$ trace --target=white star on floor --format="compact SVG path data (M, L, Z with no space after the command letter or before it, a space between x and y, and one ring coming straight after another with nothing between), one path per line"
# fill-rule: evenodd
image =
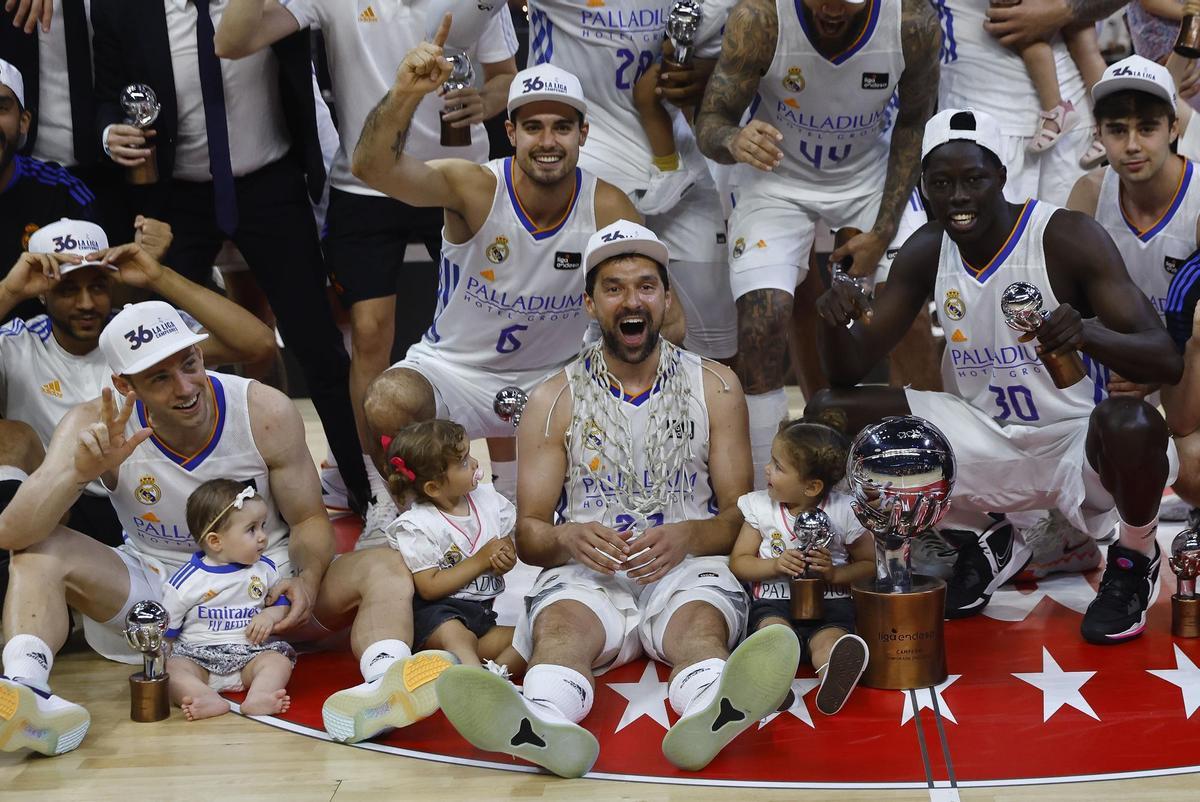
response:
M1182 693L1185 711L1185 718L1190 718L1195 711L1200 705L1200 670L1184 653L1177 644L1173 646L1176 660L1176 669L1148 670L1148 672L1178 687Z
M819 687L820 679L794 679L792 683L791 688L795 698L791 706L785 712L789 713L815 730L815 725L803 699L806 694L814 688ZM774 711L759 721L758 728L760 730L780 715L781 711Z
M1096 591L1082 574L1066 574L1037 580L1037 587L1030 591L1024 591L1010 585L997 592L983 611L984 616L997 620L1013 622L1025 620L1043 598L1048 598L1069 609L1082 614L1096 597Z
M666 730L670 726L665 704L668 694L669 683L659 681L655 661L648 661L641 677L636 683L607 683L609 687L626 699L628 702L615 732L619 732L627 726L643 716L648 716L661 725Z
M957 724L957 720L943 697L943 692L963 675L949 675L945 681L931 689L927 688L916 689L915 694L917 701L917 710L913 711L912 696L908 691L900 691L904 697L904 705L901 724L902 726L912 719L916 713L923 709L933 710L933 694L936 693L938 709L943 717L953 723Z
M1013 673L1015 677L1040 689L1043 693L1043 721L1045 722L1064 705L1069 705L1098 721L1101 720L1079 690L1096 672L1092 671L1076 672L1064 672L1044 646L1043 648L1043 672Z

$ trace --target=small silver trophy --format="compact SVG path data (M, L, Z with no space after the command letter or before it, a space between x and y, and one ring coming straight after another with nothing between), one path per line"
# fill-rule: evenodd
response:
M518 386L510 385L499 390L495 397L493 408L497 416L503 421L512 423L514 430L519 426L524 409L528 401L528 394Z
M156 122L161 111L161 105L151 87L144 84L132 84L125 87L121 93L119 101L125 115L125 123L143 130L148 129ZM146 147L151 153L141 164L126 168L126 178L128 184L139 185L154 184L159 180L155 146L147 140Z
M451 74L443 85L443 93L470 88L474 85L475 76L474 67L465 50L446 46L443 51L446 59L451 63ZM445 121L445 114L456 111L462 106L456 106L443 109L440 136L441 145L448 147L468 147L472 141L470 125L454 128Z
M1186 638L1200 637L1200 599L1196 594L1196 580L1200 573L1200 530L1186 528L1173 539L1168 564L1177 577L1177 591L1172 597L1172 634L1177 637Z
M666 35L670 40L674 50L671 61L681 66L689 66L694 56L694 45L698 29L703 19L703 11L700 3L695 0L675 0L669 11L666 26Z
M793 579L790 586L792 618L798 620L812 620L821 618L823 614L823 599L825 591L825 581L822 577L810 576L806 572L804 576ZM802 552L825 547L831 542L834 532L828 514L818 508L798 512L793 525L793 532L798 540L797 548Z
M124 634L130 647L143 654L143 671L130 675L131 703L130 714L132 720L139 722L151 722L163 720L169 716L168 676L165 669L167 645L165 634L170 622L170 616L162 604L152 599L135 603L126 617Z
M1008 326L1015 331L1030 335L1038 329L1049 313L1043 309L1043 295L1037 287L1027 282L1014 282L1004 289L1001 298L1001 311ZM1072 386L1084 378L1087 372L1077 351L1063 354L1055 353L1043 353L1040 358L1057 388L1064 389Z

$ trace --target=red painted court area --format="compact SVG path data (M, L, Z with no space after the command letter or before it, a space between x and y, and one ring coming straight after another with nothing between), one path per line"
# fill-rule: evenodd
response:
M1094 594L1099 571L1007 587L995 595L984 616L946 623L950 678L936 689L902 692L859 688L838 716L823 717L812 704L817 681L806 667L796 679L797 704L744 733L701 773L682 772L664 760L659 746L666 729L676 718L666 700L669 668L640 661L598 677L595 707L583 724L600 739L601 753L593 774L640 780L752 784L937 786L1009 783L1032 779L1061 780L1176 771L1200 764L1200 717L1192 715L1200 703L1200 641L1174 640L1170 635L1170 596L1176 582L1164 564L1162 590L1142 639L1114 648L1086 644L1078 634L1081 613ZM328 694L361 681L355 660L347 653L302 655L289 687L294 705L279 726L311 729L322 737L320 706ZM482 761L501 769L528 765L504 756L479 752L460 738L441 714L377 740L377 745L439 760ZM1114 756L1113 744L1120 744L1120 762Z

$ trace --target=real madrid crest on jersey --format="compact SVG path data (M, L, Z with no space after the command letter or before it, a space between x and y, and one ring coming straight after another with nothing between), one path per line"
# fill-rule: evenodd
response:
M782 555L786 549L781 533L777 531L771 534L770 550L773 556L778 557Z
M735 240L735 241L732 253L733 258L738 258L742 256L745 250L745 239L740 237Z
M141 503L147 505L152 505L158 502L161 497L161 490L154 476L150 475L146 475L139 478L139 482L134 492L135 498Z
M791 92L797 93L803 91L807 83L804 78L800 67L790 67L787 72L782 81L784 88Z
M257 600L261 600L265 595L267 590L265 584L261 578L257 576L252 576L249 584L248 593L251 598Z
M507 238L503 236L497 236L495 240L485 249L486 257L492 264L499 264L505 261L508 257L510 252Z
M962 320L965 315L966 310L965 303L956 289L951 289L946 292L946 296L943 305L943 309L947 318L956 321Z
M443 555L442 559L439 562L439 569L444 570L451 568L459 563L464 559L464 555L457 545L452 545Z

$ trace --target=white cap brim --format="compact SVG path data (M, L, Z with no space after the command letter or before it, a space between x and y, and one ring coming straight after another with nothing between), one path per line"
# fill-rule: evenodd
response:
M585 274L590 272L606 260L621 255L639 255L644 256L663 266L667 266L669 262L669 251L666 245L661 242L642 239L630 239L619 240L602 245L589 252L586 257Z
M144 372L160 362L186 349L207 339L209 335L205 333L192 333L182 337L173 339L168 346L161 349L157 352L149 353L138 360L124 367L122 374L127 375L134 375Z
M62 264L59 269L60 275L64 276L74 271L87 267L100 267L105 268L113 272L118 272L119 268L109 263L98 261L85 261L80 263Z
M1120 91L1129 90L1141 92L1155 96L1167 102L1173 110L1177 111L1176 99L1168 89L1155 81L1137 76L1129 76L1104 79L1096 84L1092 90L1092 97L1094 102Z

